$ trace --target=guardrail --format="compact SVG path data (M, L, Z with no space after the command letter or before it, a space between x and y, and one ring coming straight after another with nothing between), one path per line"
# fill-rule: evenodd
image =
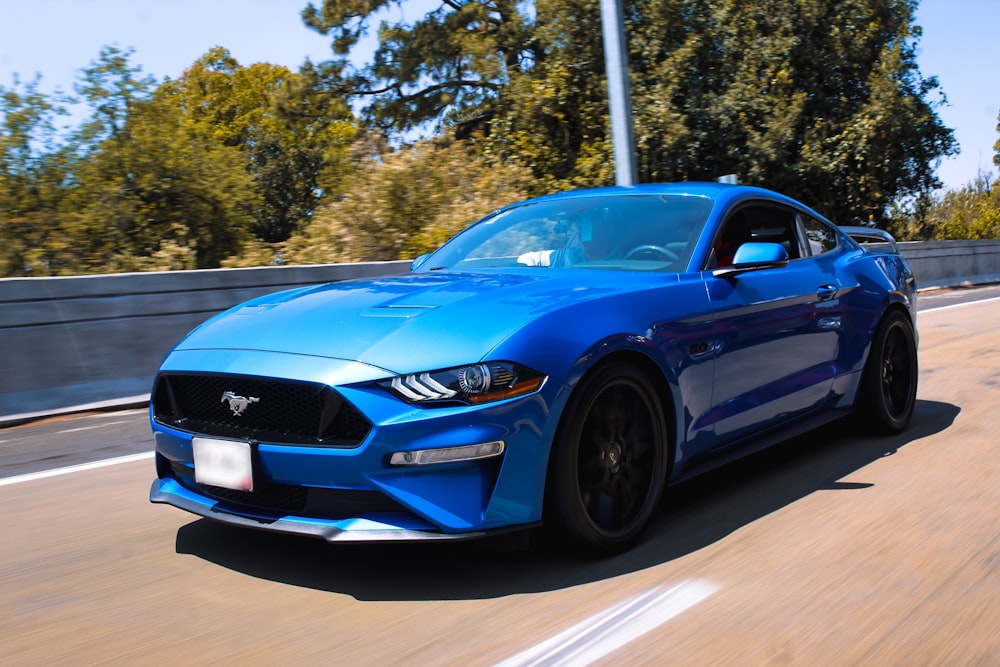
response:
M144 403L147 399L152 378L163 356L185 333L214 314L253 297L296 286L406 272L408 261L331 265L275 267L47 278L0 279L0 424L101 404ZM922 289L1000 281L1000 240L899 243Z

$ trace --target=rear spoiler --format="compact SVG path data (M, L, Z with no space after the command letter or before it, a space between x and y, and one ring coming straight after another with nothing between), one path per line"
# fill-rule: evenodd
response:
M867 243L884 243L888 244L894 253L899 253L895 240L892 235L884 230L871 227L853 226L841 226L840 229L856 241L862 244Z

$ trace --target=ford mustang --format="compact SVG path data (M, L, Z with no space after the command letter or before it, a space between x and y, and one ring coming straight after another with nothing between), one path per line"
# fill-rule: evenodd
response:
M249 301L207 321L184 338L166 357L153 383L150 410L157 474L149 498L225 523L340 541L451 540L540 528L563 544L598 555L619 552L636 542L656 509L665 486L853 412L866 427L886 435L904 430L914 410L917 381L916 291L913 274L888 233L863 227L838 227L807 206L768 190L738 185L684 183L605 188L561 193L509 205L467 227L436 251L412 261L410 273L294 289Z

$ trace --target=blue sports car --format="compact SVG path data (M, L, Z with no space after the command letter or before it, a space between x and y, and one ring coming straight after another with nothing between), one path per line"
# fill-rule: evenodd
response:
M252 300L217 316L191 332L166 357L154 382L150 411L156 446L156 473L149 499L229 524L344 541L438 540L463 539L542 526L565 544L597 554L618 552L635 543L656 508L665 486L856 410L873 430L891 434L906 428L914 409L918 373L914 276L889 235L878 230L835 226L818 213L787 197L760 188L706 183L616 187L560 193L511 205L478 220L435 252L415 259L409 274L301 288Z

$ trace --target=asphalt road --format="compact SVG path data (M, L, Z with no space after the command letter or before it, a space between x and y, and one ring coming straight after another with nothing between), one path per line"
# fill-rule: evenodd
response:
M0 665L98 664L549 665L731 665L1000 665L1000 304L1000 287L920 296L921 375L917 409L911 429L899 436L875 439L840 425L813 433L670 490L644 541L628 554L600 561L573 560L535 552L509 552L483 545L328 545L320 541L239 530L148 503L151 440L143 410L74 416L0 429ZM133 457L94 467L64 468L116 457Z

